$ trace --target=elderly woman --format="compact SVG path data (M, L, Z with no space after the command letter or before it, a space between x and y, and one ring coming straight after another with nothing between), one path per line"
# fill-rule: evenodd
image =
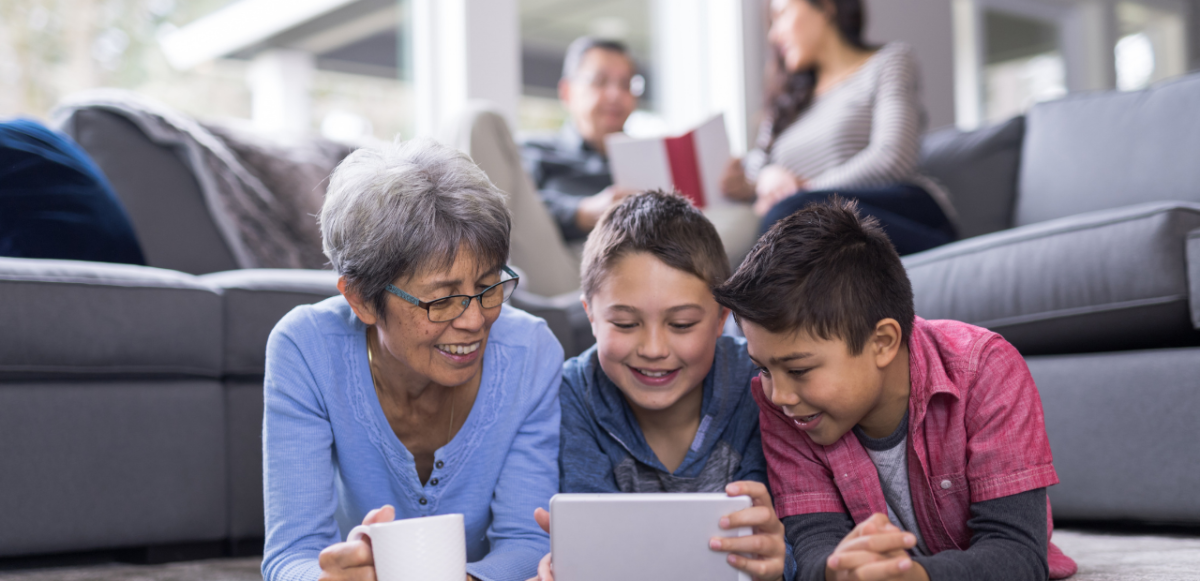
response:
M531 577L550 544L531 516L557 491L562 349L543 321L504 304L519 281L505 263L509 250L510 220L503 196L465 155L429 140L417 140L376 150L358 150L334 171L320 218L324 250L339 275L340 296L292 310L273 330L267 346L264 434L266 543L262 568L265 580L374 579L370 546L362 541L340 542L356 524L450 513L464 514L469 578L494 581Z

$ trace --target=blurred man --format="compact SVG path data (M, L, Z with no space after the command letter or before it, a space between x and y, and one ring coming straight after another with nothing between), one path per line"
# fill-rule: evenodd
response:
M533 178L541 197L558 224L566 241L571 242L584 239L604 212L633 191L613 185L606 155L604 137L622 130L626 121L635 108L642 89L642 78L637 75L635 64L624 45L620 42L583 37L574 41L568 49L558 87L559 96L568 113L568 119L559 134L551 138L527 141L521 148L525 168Z

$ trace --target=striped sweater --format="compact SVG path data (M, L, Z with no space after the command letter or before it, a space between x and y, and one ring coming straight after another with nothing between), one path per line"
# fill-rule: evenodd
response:
M892 42L882 47L848 78L814 99L809 107L779 135L768 152L764 150L770 135L770 119L765 121L760 131L759 148L748 153L744 161L747 177L753 181L766 164L779 164L806 181L806 189L811 191L860 188L912 182L928 191L951 219L955 216L946 193L937 183L917 171L921 137L926 121L919 99L917 66L910 47L903 43Z

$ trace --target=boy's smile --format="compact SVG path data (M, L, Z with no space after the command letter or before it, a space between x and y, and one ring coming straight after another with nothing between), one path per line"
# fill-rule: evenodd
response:
M691 394L693 400L701 395L699 388L712 366L714 353L727 311L716 303L707 284L698 277L671 267L649 253L637 252L620 258L612 264L603 283L585 304L597 341L598 356L604 373L616 384L635 411L664 412ZM698 419L699 399L696 403Z
M741 322L751 358L760 369L760 377L765 395L818 444L830 446L856 425L861 426L868 436L881 438L891 434L900 423L907 408L909 388L907 348L901 343L899 325L886 318L867 341L861 353L853 355L845 341L840 339L821 339L803 331L775 333L748 321Z

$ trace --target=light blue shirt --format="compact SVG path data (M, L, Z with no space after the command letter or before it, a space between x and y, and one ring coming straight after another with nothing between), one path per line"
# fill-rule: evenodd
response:
M435 469L425 486L418 479L413 457L392 432L375 393L367 360L365 328L341 296L294 309L275 326L267 345L263 439L266 536L262 569L265 581L301 580L314 581L319 577L318 552L342 539L372 509L391 503L400 519L460 512L464 516L469 574L486 581L523 580L535 575L538 561L550 549L547 535L534 523L533 509L546 506L557 489L562 348L543 321L506 304L490 331L483 357L483 376L477 398L464 425L449 444L435 451Z

